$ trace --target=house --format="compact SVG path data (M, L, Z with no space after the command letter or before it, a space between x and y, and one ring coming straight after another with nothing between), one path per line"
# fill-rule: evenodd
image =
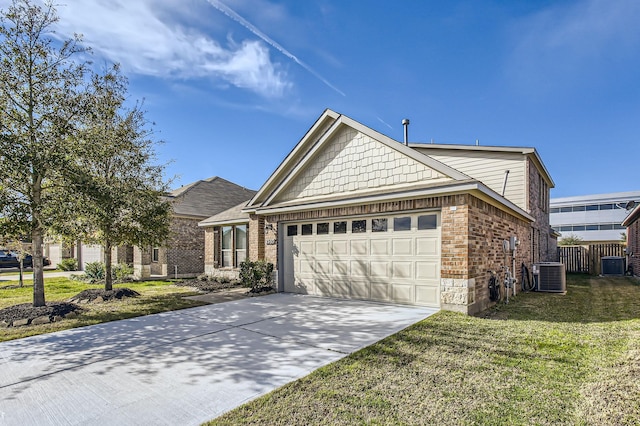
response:
M584 243L605 243L620 242L623 233L625 228L621 224L629 212L629 206L640 201L640 191L632 191L628 192L621 192L556 198L552 198L550 202L550 222L553 229L565 236L573 235L582 239Z
M213 177L183 186L169 193L167 197L172 201L173 207L170 236L165 246L151 247L133 247L133 264L135 277L146 278L153 276L188 277L204 273L205 234L202 228L197 225L200 221L250 199L257 192L248 189L219 177Z
M173 209L169 239L165 245L154 247L134 247L130 246L114 247L112 256L113 262L133 264L135 277L141 278L175 276L181 277L198 275L204 272L204 230L197 226L199 222L213 215L226 210L242 201L248 201L257 191L250 190L219 177L210 177L181 187L166 195L171 200ZM70 245L55 241L46 244L45 253L56 264L65 258L72 257L78 259L79 267L82 271L88 262L104 262L103 249L101 245L78 242Z
M524 148L400 143L342 114L326 109L248 203L200 222L205 229L205 266L207 270L232 271L245 256L252 260L264 259L275 264L278 291L437 307L472 314L489 306L488 283L489 271L516 264L516 277L520 275L520 265L552 259L556 251L554 234L549 225L549 190L554 184L535 148ZM515 236L519 242L514 263L504 251L503 243Z
M626 228L627 236L627 266L628 270L632 270L634 276L640 276L640 204L637 204L624 220L621 225Z

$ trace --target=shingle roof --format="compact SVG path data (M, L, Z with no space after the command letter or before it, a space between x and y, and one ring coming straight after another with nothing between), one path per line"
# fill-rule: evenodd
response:
M256 191L248 189L219 177L215 176L208 179L198 181L181 187L168 194L168 198L173 200L173 206L174 214L181 216L197 217L206 218L224 211L252 197Z
M245 207L249 201L249 198L241 203L229 209L212 216L199 223L199 226L209 226L227 224L243 223L249 221L249 213L243 213L242 210Z

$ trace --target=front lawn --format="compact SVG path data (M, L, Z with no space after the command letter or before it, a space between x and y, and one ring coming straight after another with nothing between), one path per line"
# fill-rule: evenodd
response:
M386 339L236 409L209 423L213 425L260 424L277 425L306 424L454 424L529 425L533 424L608 425L640 425L640 283L632 278L599 278L570 274L567 284L568 294L530 293L520 294L507 305L503 304L477 318L449 312L441 312Z
M203 303L182 298L196 293L192 289L173 285L166 281L142 281L115 285L114 288L121 287L126 287L141 293L139 297L119 300L96 304L83 304L84 312L76 318L63 320L59 322L41 325L4 328L0 328L0 341L10 340L45 333L121 319L203 305ZM86 289L104 287L64 278L45 278L45 294L47 302L54 301L64 301ZM17 281L0 281L0 309L10 306L25 303L33 302L33 289L31 280L25 280L25 286L20 288Z

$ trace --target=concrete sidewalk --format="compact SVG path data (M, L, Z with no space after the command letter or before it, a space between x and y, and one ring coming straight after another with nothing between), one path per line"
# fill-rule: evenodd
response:
M197 425L221 414L400 330L434 313L433 309L324 298L280 293L142 317L0 343L0 424L16 425L65 424L126 425L164 424Z
M80 275L84 273L83 271L63 271L49 272L45 269L44 278L63 277L69 277L73 274ZM19 280L19 271L14 273L7 273L0 275L0 282L5 281L15 281ZM30 269L23 271L23 279L33 279L33 271Z

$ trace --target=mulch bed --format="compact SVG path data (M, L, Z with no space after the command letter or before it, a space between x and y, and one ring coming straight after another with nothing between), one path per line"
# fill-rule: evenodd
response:
M128 297L136 297L141 294L129 288L117 288L108 291L101 289L89 289L81 292L69 299L70 302L83 304L90 303L101 303L106 301Z
M0 309L0 328L5 327L44 324L59 321L65 318L72 318L84 310L81 307L73 303L63 302L49 302L45 306L39 307L35 307L30 303L15 305Z
M136 297L140 295L138 292L127 288L118 288L108 291L101 289L93 289L85 290L70 299L66 302L51 302L42 307L35 307L29 303L10 306L0 310L0 328L5 327L13 327L31 325L36 325L59 321L65 318L69 319L74 318L84 310L79 304L98 303L116 299L121 299L127 297Z

